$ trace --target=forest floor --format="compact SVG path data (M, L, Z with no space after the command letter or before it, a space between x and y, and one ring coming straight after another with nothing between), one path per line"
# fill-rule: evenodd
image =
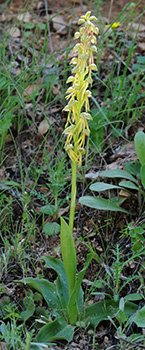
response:
M91 133L92 141L88 150L87 160L84 160L83 167L78 170L77 196L74 231L73 233L77 251L78 271L83 267L90 247L102 258L98 263L93 259L82 282L87 304L102 300L105 295L110 295L115 288L114 262L119 258L120 270L120 298L130 293L137 293L141 290L144 299L145 257L135 258L133 254L131 237L127 230L129 224L138 227L144 224L144 198L141 205L136 194L132 196L122 192L122 206L128 213L123 212L96 210L79 204L79 197L91 193L89 186L99 175L101 170L124 169L127 164L137 162L137 157L134 145L134 137L137 131L145 131L145 103L144 82L142 72L135 78L136 86L125 78L132 74L134 65L139 64L138 57L145 57L145 26L144 1L141 1L129 18L130 7L123 12L129 2L118 0L101 2L77 0L67 0L30 1L14 0L7 3L0 15L0 40L2 44L0 60L0 79L5 71L9 81L8 86L1 85L2 94L0 98L1 111L8 110L7 121L9 125L3 130L3 122L0 121L1 160L0 165L0 189L1 193L0 206L0 315L1 321L11 321L9 305L13 305L12 309L20 310L29 290L27 286L14 282L25 277L44 277L55 283L56 276L52 270L48 270L40 260L42 256L50 255L61 259L60 234L47 234L44 227L49 223L59 223L59 216L69 217L69 202L71 187L71 163L65 154L63 133L67 116L63 109L65 105L66 77L71 73L69 63L73 54L72 49L74 45L73 37L78 28L77 22L80 16L90 10L98 19L99 34L98 43L101 52L98 73L99 79L93 81L92 94L100 107L106 113L110 123L102 119L100 112L92 99L90 105L93 115L98 115L102 124L98 133L93 124ZM49 349L64 350L121 349L138 349L145 348L145 340L137 345L126 340L122 343L117 332L118 320L115 326L108 320L100 323L94 333L84 328L76 328L74 336L70 343L58 340ZM114 39L110 28L108 36L104 36L105 26L115 20L119 22L126 14L126 18L116 30L119 35L115 38L114 46L110 45ZM43 214L43 207L50 204L55 205L57 200L58 207L57 215ZM0 348L4 350L21 349L12 345L1 334L0 341ZM134 323L131 328L125 329L128 340L131 333L141 333ZM33 329L34 315L26 321L26 329ZM118 92L121 78L126 70L122 92ZM105 281L102 289L92 284L98 280ZM128 104L131 94L127 93L128 89L133 92L133 100ZM47 28L47 37L45 33L45 25L49 18L51 19ZM111 92L107 95L105 87L107 83ZM130 57L128 53L131 46L133 47ZM110 183L117 184L116 178ZM136 89L141 79L140 89ZM117 125L115 130L109 125ZM143 243L145 243L145 233L143 233ZM142 66L145 72L145 59ZM1 7L7 2L2 0ZM123 282L130 278L130 283ZM139 277L131 280L131 276ZM9 96L8 102L6 96L7 92ZM111 194L116 195L115 189ZM108 192L102 196L107 197Z

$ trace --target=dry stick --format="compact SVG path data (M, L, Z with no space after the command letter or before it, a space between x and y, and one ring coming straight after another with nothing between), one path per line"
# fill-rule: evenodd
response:
M108 16L108 21L110 24L111 11L112 13L113 0L111 0L111 2Z
M140 345L134 342L124 338L120 337L115 337L118 339L124 341L124 342L132 345L136 348L138 348L145 349L145 346L144 345ZM124 347L123 350L126 350L126 347ZM132 348L131 346L130 350Z
M49 22L48 13L48 9L47 0L44 0L45 4L45 10L46 14L47 22L48 35L49 39L50 50L52 53L53 49L52 40L51 35Z
M120 62L125 66L126 66L126 65L125 61L122 60L117 53L113 50L112 53L115 55L113 56L117 56L116 57L119 61ZM128 66L127 69L131 72L129 73L133 73L132 69Z

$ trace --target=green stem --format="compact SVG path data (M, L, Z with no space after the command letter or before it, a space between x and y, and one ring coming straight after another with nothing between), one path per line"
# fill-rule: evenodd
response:
M71 193L71 200L70 211L69 226L72 233L73 231L74 220L75 210L76 194L76 182L77 168L77 164L76 162L72 162L72 176Z

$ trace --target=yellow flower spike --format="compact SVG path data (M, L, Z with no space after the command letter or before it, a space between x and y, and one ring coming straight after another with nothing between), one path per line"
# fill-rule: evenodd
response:
M73 57L70 63L73 66L72 71L72 75L67 79L67 83L73 84L67 89L66 94L66 100L68 100L68 105L63 109L68 112L68 116L66 126L64 133L67 134L67 137L65 145L65 149L68 153L72 161L76 163L80 166L82 162L82 156L85 152L84 148L85 144L85 138L89 135L90 131L89 129L88 120L91 120L91 115L88 113L89 109L89 97L91 96L91 92L87 87L92 84L92 79L91 75L93 70L98 70L94 63L94 59L93 54L98 51L95 45L96 41L96 35L98 35L99 30L91 21L97 21L96 16L91 16L91 11L89 11L79 19L78 24L81 25L80 30L74 34L74 39L79 39L79 43L77 43L74 47L72 52L77 53L77 57ZM82 108L86 111L82 113Z

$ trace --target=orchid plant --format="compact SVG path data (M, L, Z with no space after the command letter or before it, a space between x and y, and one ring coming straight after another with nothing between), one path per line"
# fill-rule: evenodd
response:
M91 76L92 70L97 70L94 60L93 54L97 51L96 45L96 35L98 35L98 28L91 22L97 20L95 16L91 16L91 12L89 10L84 17L82 15L78 23L81 26L80 31L75 33L75 39L79 39L81 41L75 45L73 52L78 55L69 62L75 66L72 70L72 75L68 78L67 83L73 84L67 89L66 98L68 103L63 110L68 112L67 124L64 132L67 136L65 144L65 150L67 151L72 162L72 179L71 200L70 211L69 226L61 217L61 248L63 261L68 281L70 302L73 295L73 291L75 291L75 298L78 297L75 290L77 262L76 261L76 252L72 234L73 230L76 198L76 184L77 166L81 166L82 162L82 155L85 154L85 139L90 133L88 121L92 119L91 115L89 112L89 98L92 94L88 88L92 83L92 78ZM70 310L70 322L75 323L78 316L77 303L75 299L76 309L75 314L73 305L73 314Z
M86 262L82 270L77 275L77 261L75 244L73 238L73 231L75 210L76 192L76 184L77 168L81 166L82 162L82 157L85 153L85 142L90 133L88 121L92 119L89 109L89 98L91 94L89 87L92 83L92 70L97 70L94 60L94 54L97 50L96 45L96 37L98 34L98 29L93 22L97 20L95 16L91 16L91 12L89 10L85 15L81 17L78 23L81 26L79 31L75 33L75 39L79 41L75 46L73 50L75 56L69 64L73 65L72 71L72 75L68 78L67 83L72 85L67 89L66 96L67 104L64 109L68 114L66 126L63 133L66 135L65 149L69 156L72 162L72 178L71 199L69 225L61 216L61 244L62 260L53 258L49 256L44 256L41 260L45 261L47 267L56 271L57 275L56 284L45 279L33 278L27 278L21 281L27 284L41 293L52 312L53 320L47 322L40 330L36 338L37 343L47 343L59 339L64 339L68 341L72 339L75 327L85 322L95 328L102 320L108 319L108 316L113 317L118 310L119 304L114 300L101 301L88 306L84 306L83 291L81 286L83 278L92 258L98 259L99 257L94 252L87 255ZM129 315L137 308L128 301L126 305L130 304L127 311Z

